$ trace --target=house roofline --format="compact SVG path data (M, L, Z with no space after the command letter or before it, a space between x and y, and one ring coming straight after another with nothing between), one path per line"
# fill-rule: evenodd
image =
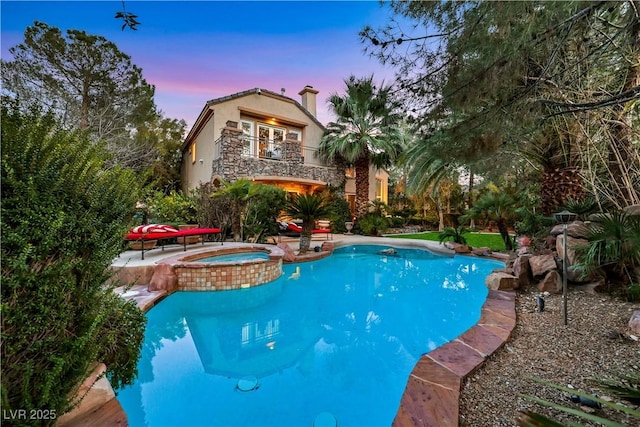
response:
M294 99L266 89L258 88L254 88L248 90L207 101L207 105L211 106L223 102L252 94L255 94L267 96L287 102L292 103L298 107L302 111L324 131L325 130L325 126L299 102Z
M234 99L254 94L271 97L286 102L294 104L296 106L324 131L326 129L324 125L300 103L294 99L291 98L266 89L258 88L255 88L225 96L207 101L204 107L190 131L187 135L182 145L182 151L184 152L197 133L200 131L206 121L213 113L215 105Z

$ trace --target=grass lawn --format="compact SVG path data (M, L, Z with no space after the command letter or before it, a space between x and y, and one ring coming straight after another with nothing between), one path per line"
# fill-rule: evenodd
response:
M494 251L501 251L505 250L505 245L500 235L492 233L468 233L463 235L466 239L468 244L473 247L488 247ZM415 239L426 240L439 241L439 232L435 231L436 232L429 232L412 234L394 235L390 235L386 237Z

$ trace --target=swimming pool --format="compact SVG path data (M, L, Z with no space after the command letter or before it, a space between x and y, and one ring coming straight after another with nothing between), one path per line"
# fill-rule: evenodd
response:
M202 258L198 258L191 261L197 262L211 263L230 262L255 261L258 260L267 260L270 258L268 253L264 252L250 251L252 252L246 252L232 253L220 255L216 255L208 257Z
M336 249L332 256L315 262L284 266L284 274L278 279L261 287L220 292L178 292L165 299L146 314L149 319L137 383L118 392L118 397L132 426L193 425L231 426L311 426L318 415L330 412L340 426L391 425L396 412L408 377L417 360L424 354L456 337L477 322L487 293L483 278L502 263L470 257L442 257L417 249L397 249L396 254L379 254L383 246L350 246ZM240 391L248 378L257 380L257 388L251 391Z

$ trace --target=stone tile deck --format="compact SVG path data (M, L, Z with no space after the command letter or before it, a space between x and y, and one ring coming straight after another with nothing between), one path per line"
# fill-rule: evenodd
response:
M479 322L474 326L454 340L423 356L413 369L402 397L400 407L392 425L396 427L447 427L459 425L459 395L464 378L480 367L486 358L499 348L508 340L516 323L515 304L515 291L489 291Z

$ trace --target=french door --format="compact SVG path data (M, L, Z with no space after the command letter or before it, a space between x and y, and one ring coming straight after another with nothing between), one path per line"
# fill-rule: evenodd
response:
M259 157L265 158L275 157L279 157L282 149L281 145L285 137L286 129L278 127L270 126L263 124L258 124L258 131Z

